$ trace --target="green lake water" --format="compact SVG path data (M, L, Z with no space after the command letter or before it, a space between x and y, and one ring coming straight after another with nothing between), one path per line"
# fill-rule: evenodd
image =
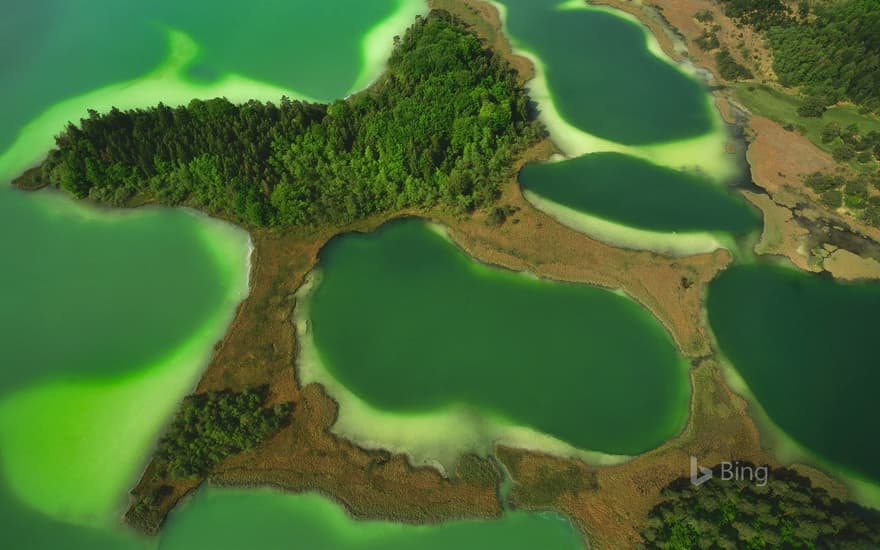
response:
M0 21L0 115L0 151L10 145L19 128L54 103L114 82L125 81L147 74L167 57L166 29L176 29L190 36L203 50L187 72L192 80L211 80L233 73L291 90L291 95L302 95L319 100L332 100L365 85L376 72L376 67L366 67L377 60L368 47L389 48L388 36L374 46L367 40L369 31L400 10L424 9L420 2L411 0L339 0L316 2L309 0L256 0L244 6L239 2L183 2L172 0L144 2L38 0L11 4ZM385 60L380 52L378 62Z
M768 264L733 266L710 285L707 304L711 326L723 353L732 363L771 420L791 438L823 459L876 482L880 480L880 432L877 427L877 392L880 387L880 372L876 342L880 304L880 283L844 284Z
M282 94L321 100L345 96L378 76L394 35L401 32L425 6L418 0L306 2L265 1L248 4L162 1L139 5L98 0L82 3L43 0L11 6L0 24L0 121L0 253L4 258L0 296L0 529L6 547L95 549L186 548L300 548L303 540L355 548L395 545L409 548L482 547L495 542L527 548L546 542L560 548L581 546L579 534L556 516L514 513L496 522L458 522L427 528L349 521L340 508L317 496L298 497L258 491L202 491L175 513L161 539L145 540L119 527L119 515L159 432L182 398L190 390L246 291L248 242L245 232L187 211L152 208L121 211L78 204L55 192L23 193L6 183L44 154L63 124L86 114L86 108L130 107L224 95L236 100L252 97L275 100Z
M647 311L628 298L595 287L550 282L480 264L420 220L391 223L369 235L351 234L334 239L321 253L321 278L308 304L315 346L331 375L361 399L378 409L411 414L423 414L461 403L477 408L481 413L546 433L580 448L615 454L632 454L652 448L678 432L686 417L689 399L687 370L666 330Z
M529 550L540 548L559 550L584 548L580 536L568 521L557 515L510 512L497 521L455 521L433 526L414 526L388 522L352 520L340 506L319 495L286 495L269 490L209 490L201 490L180 510L171 516L160 541L159 548L165 550L188 550L193 548L232 549L248 548L281 549L300 548L346 550L390 550L419 549L426 550L503 548Z
M106 212L73 206L65 196L56 192L24 193L5 185L0 186L0 248L4 258L11 259L0 272L0 288L16 290L3 292L0 319L4 368L0 372L0 390L8 391L52 379L125 374L145 368L193 334L222 301L230 275L219 270L193 215L182 210L147 209L131 212Z
M646 32L640 25L620 16L581 3L556 0L500 0L506 11L506 27L514 44L537 57L543 67L552 100L563 119L583 131L621 144L640 145L690 138L713 131L713 121L704 86L648 50Z
M427 550L455 548L476 550L495 547L528 550L547 547L554 550L579 549L584 547L580 535L568 520L551 513L509 512L496 521L456 521L430 526L414 526L391 522L352 520L338 504L324 497L312 494L292 495L270 490L202 489L173 511L158 538L150 539L128 532L71 525L52 520L21 507L0 486L0 527L3 531L5 544L15 548L62 548L72 550L168 550L223 549L293 550L297 549L370 550L418 549Z
M619 153L596 153L552 163L526 165L518 176L522 187L556 203L617 223L648 230L672 232L687 231L717 231L740 235L753 231L760 227L760 217L743 199L730 193L726 188L700 175L657 166L649 162Z
M0 531L5 545L17 548L287 548L300 546L346 548L575 548L582 543L570 524L553 515L510 512L497 522L451 522L429 528L350 520L338 506L321 497L283 495L269 491L202 490L174 513L162 538L146 541L117 526L126 497L164 424L196 380L246 291L248 239L242 231L183 210L149 208L123 212L83 206L53 192L21 193L4 185L28 165L38 161L64 123L84 115L86 110L185 102L194 97L334 99L361 88L378 75L394 34L399 34L425 6L418 0L221 2L69 2L43 0L10 5L0 23L0 248L4 260L0 296ZM601 289L542 281L478 264L419 221L392 224L371 235L350 235L334 240L321 255L323 278L310 303L315 340L330 372L367 402L401 416L420 415L451 403L470 406L484 417L545 432L579 447L618 453L642 452L676 433L685 421L689 391L685 366L659 323L629 299ZM845 285L762 265L736 267L711 286L708 314L720 345L772 420L806 448L852 472L880 480L873 422L871 391L879 382L869 350L872 311L880 304L878 285ZM703 85L649 51L641 27L597 9L563 9L557 1L505 0L508 27L516 44L539 56L553 103L568 123L608 140L639 146L695 137L715 130ZM631 225L671 231L694 227L738 234L753 225L738 203L696 178L624 158L602 167L609 157L593 156L524 170L524 185L589 212ZM701 148L644 151L645 158L678 167L719 148L709 139ZM600 186L565 188L583 170ZM689 197L694 210L683 209L674 197ZM709 163L722 174L725 161Z

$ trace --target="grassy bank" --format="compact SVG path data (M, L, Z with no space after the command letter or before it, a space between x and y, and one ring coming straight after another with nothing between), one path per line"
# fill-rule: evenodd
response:
M880 118L869 114L861 114L855 105L841 105L829 107L820 117L804 117L798 115L797 110L803 103L799 98L769 86L750 83L736 83L734 87L734 97L751 111L755 113L802 132L817 147L831 154L835 146L835 142L822 142L822 131L829 123L838 123L842 129L853 124L857 125L862 136L871 131L880 131ZM872 169L878 164L872 159L869 163L852 162L855 168Z

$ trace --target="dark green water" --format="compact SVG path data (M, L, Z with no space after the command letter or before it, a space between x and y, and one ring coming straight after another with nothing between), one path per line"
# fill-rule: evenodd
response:
M686 370L670 338L657 320L631 300L595 287L547 282L477 263L421 221L411 220L392 223L369 235L351 234L335 239L321 252L322 279L309 303L315 343L332 376L373 407L401 413L424 413L457 403L466 403L487 414L552 435L578 447L617 454L632 454L650 449L678 432L687 414L689 386Z
M358 81L362 68L362 39L374 25L391 14L401 3L397 0L339 0L316 2L309 0L257 0L246 4L225 0L208 3L159 0L147 2L38 0L9 3L0 22L0 128L0 150L7 148L21 126L56 102L108 84L140 77L158 65L167 56L166 27L175 28L191 36L202 48L203 54L189 72L194 79L212 79L232 72L287 88L316 99L331 100L348 94Z
M132 533L121 530L102 529L75 525L52 519L24 506L13 496L5 485L4 480L0 477L0 531L3 537L3 545L7 548L34 549L97 550L129 550L144 549L154 546Z
M880 430L877 423L877 393L880 388L880 363L877 346L877 316L880 311L880 283L849 285L766 264L731 267L710 285L708 297L709 320L722 351L742 376L772 421L798 442L828 461L880 482Z
M545 69L548 87L558 111L567 122L584 131L620 143L634 145L676 140L704 134L712 130L712 119L703 86L651 53L646 47L646 34L638 24L597 9L560 9L561 0L499 0L507 9L507 28L515 44L538 56Z
M0 371L0 394L49 379L115 375L141 370L184 341L222 304L228 291L227 274L219 270L192 215L182 210L154 209L100 216L89 210L67 207L65 198L49 191L31 195L0 184L0 256L6 259L0 274L0 338L3 367Z
M519 180L522 187L556 203L612 221L638 228L660 231L722 231L737 235L748 233L760 227L760 217L739 197L705 177L658 166L643 160L617 153L596 153L554 163L526 165L520 173Z

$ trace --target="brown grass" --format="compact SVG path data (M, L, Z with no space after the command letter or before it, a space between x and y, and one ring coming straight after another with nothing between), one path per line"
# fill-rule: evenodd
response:
M407 210L349 226L312 233L259 230L252 233L255 248L251 290L198 385L197 392L228 388L237 389L269 383L271 402L293 401L291 424L256 451L228 458L207 477L213 484L243 486L268 485L295 492L317 491L338 500L356 517L386 518L410 522L428 522L467 517L494 517L501 513L496 483L487 484L483 475L454 475L446 479L431 467L412 467L403 455L364 450L330 433L338 408L317 383L300 388L295 373L296 342L292 318L296 290L317 261L318 250L335 234L347 231L367 231L394 217L418 214ZM655 313L690 356L708 353L704 329L696 322L705 285L730 258L725 252L675 260L649 253L615 249L569 229L525 202L514 179L506 186L500 203L520 208L501 228L486 225L483 214L461 218L438 211L421 215L447 225L454 240L479 260L557 280L587 282L624 290ZM136 498L154 494L164 485L171 488L150 514L129 511L126 520L143 531L156 532L168 511L202 480L178 481L157 477L155 464L150 465L132 494ZM469 457L466 472L483 469L490 477L495 471L490 462ZM521 160L547 154L553 147L545 141Z

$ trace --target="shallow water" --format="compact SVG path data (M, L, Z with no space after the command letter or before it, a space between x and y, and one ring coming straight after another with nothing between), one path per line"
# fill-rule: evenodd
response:
M425 10L423 2L416 0L339 0L316 2L305 0L258 0L245 5L233 1L189 2L166 0L143 2L36 0L7 6L0 24L0 93L0 151L11 143L18 129L54 103L115 82L126 81L148 73L167 57L166 29L175 29L189 36L202 47L202 53L188 70L188 78L194 81L213 80L233 73L320 100L332 100L364 86L379 70L374 64L384 62L385 54L368 51L369 47L390 51L389 35L371 45L369 33L382 21L402 11L407 26L416 12Z
M26 193L0 185L0 249L9 261L0 274L0 365L0 472L19 499L55 517L96 524L112 521L160 429L183 395L190 390L231 318L235 305L247 293L249 239L243 231L185 210L149 208L123 212L79 204L54 191Z
M569 160L544 164L529 164L519 174L520 185L525 189L552 201L606 220L642 229L670 232L716 231L740 235L756 230L760 225L760 218L741 197L729 193L726 188L701 175L661 167L633 157L617 153L595 153Z
M168 550L198 548L234 549L247 548L274 549L305 548L350 550L441 549L457 548L466 549L497 548L522 549L549 548L562 550L584 548L580 536L567 520L555 514L542 513L509 512L496 521L456 521L428 526L414 526L390 522L352 520L339 505L317 495L288 495L269 490L224 490L208 489L199 491L194 497L171 516L160 541L159 548ZM233 522L227 520L232 517L237 519Z
M880 283L843 284L770 264L732 266L710 285L707 306L711 325L722 352L732 363L771 420L795 441L821 458L858 475L880 482L880 432L874 420L877 416L876 392L880 385L876 345L877 313L880 309Z
M95 0L84 6L48 0L14 7L0 23L0 76L3 80L0 137L0 251L8 261L0 277L0 415L0 527L6 544L22 548L155 548L161 541L142 539L118 527L118 516L161 427L194 383L246 291L248 240L244 232L187 211L149 208L125 212L76 204L57 192L22 193L5 183L44 154L61 125L85 114L86 108L130 107L185 102L194 97L277 100L282 94L318 99L340 98L377 77L395 35L426 9L421 1L262 2L243 10L235 4L162 2L138 6ZM555 541L554 546L580 547L580 538L566 521L516 513L500 522L481 522L422 529L383 524L353 524L339 508L317 497L282 496L274 493L209 491L200 494L173 517L171 534L161 537L162 547L201 547L209 538L213 547L250 547L256 539L266 548L289 547L297 540L352 541L371 531L377 544L384 547L384 532L401 547L474 546L498 539Z
M352 234L336 238L321 252L321 277L308 305L315 346L330 376L374 408L405 415L426 415L461 403L478 412L477 418L496 418L550 435L579 448L614 454L632 454L650 449L678 432L686 418L689 396L687 370L667 332L653 316L629 298L595 287L550 282L480 264L420 220L393 222L368 235Z
M0 480L0 525L6 546L17 548L60 548L76 550L223 549L237 550L251 548L263 550L324 549L355 550L386 549L419 549L426 550L455 548L475 550L490 547L530 550L535 548L580 549L584 547L581 537L568 520L554 513L508 512L501 519L485 521L477 520L456 521L428 526L414 526L391 522L352 520L338 504L315 494L295 495L264 489L245 490L205 488L198 491L170 515L160 536L146 539L132 533L64 524L21 507L4 489Z
M191 389L246 290L249 241L244 232L187 211L149 208L123 212L77 204L57 192L21 193L5 184L46 152L62 124L85 114L87 108L132 107L221 95L278 100L283 93L333 99L362 86L378 74L395 35L426 7L416 0L388 0L380 2L259 2L243 11L239 4L161 2L135 6L97 0L75 5L51 0L12 7L2 22L0 68L3 125L0 129L0 250L8 261L0 275L0 365L0 464L9 494L38 511L68 521L98 525L113 523L157 435L183 395Z

